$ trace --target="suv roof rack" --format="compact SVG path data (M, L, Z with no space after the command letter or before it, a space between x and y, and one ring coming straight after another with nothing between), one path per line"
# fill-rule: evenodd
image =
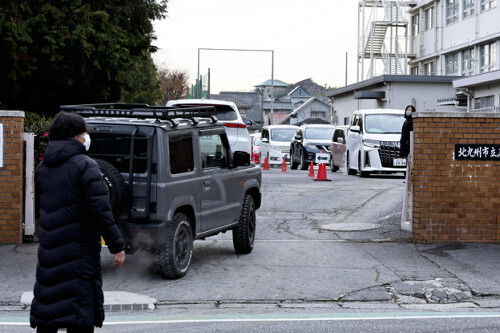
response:
M164 120L169 121L174 128L179 124L173 119L182 118L191 120L195 125L200 122L198 118L210 118L213 124L217 122L215 106L202 106L177 108L162 106L151 106L147 104L133 103L101 103L98 104L64 105L60 106L60 111L73 112L83 116L111 116L125 118L149 119Z

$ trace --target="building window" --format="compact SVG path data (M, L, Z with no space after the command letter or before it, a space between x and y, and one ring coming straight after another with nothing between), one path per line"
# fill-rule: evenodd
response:
M446 75L458 75L458 53L454 53L445 56L446 68Z
M418 66L410 68L410 75L418 75Z
M425 30L429 30L433 28L434 28L434 7L430 7L424 11L425 18L424 27Z
M482 109L493 108L494 104L494 96L485 96L487 97L476 98L474 101L474 109Z
M481 0L481 11L484 11L489 10L496 7L496 0Z
M429 75L433 75L434 71L434 63L432 62L428 62L430 63L425 63L423 66L424 71L424 75L431 76Z
M475 11L475 0L463 0L462 5L463 3L463 9L462 7L463 13L463 19L474 15Z
M474 49L469 49L462 52L462 75L465 76L470 76L474 74Z
M416 36L419 32L419 14L415 14L417 15L412 16L412 36Z
M316 118L325 119L326 117L326 112L324 111L311 111L311 118Z
M490 44L481 45L480 48L480 72L482 73L489 72L496 69L496 42L494 42Z
M452 24L458 21L458 0L446 0L446 24Z

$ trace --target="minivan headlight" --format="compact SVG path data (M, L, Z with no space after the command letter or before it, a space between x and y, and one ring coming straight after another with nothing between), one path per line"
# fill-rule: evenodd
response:
M274 145L270 147L272 148L271 149L276 151L280 151L280 150L279 146Z
M364 139L363 142L364 145L368 147L377 148L381 147L380 146L380 142L378 140Z
M305 147L309 149L317 150L318 148L317 149L316 145L310 144L305 144Z

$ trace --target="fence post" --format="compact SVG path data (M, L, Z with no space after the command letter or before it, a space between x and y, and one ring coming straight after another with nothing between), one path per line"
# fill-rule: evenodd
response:
M24 133L24 139L26 143L25 172L25 208L24 231L24 235L34 235L35 231L34 203L35 205L34 196L34 140L36 135L33 133Z

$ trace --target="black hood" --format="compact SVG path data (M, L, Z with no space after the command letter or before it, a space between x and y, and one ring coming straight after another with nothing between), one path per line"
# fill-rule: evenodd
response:
M85 148L82 143L75 139L67 139L65 140L61 140L51 141L45 151L43 158L43 163L47 166L53 166L58 165L62 163L74 155L79 154L85 154Z

